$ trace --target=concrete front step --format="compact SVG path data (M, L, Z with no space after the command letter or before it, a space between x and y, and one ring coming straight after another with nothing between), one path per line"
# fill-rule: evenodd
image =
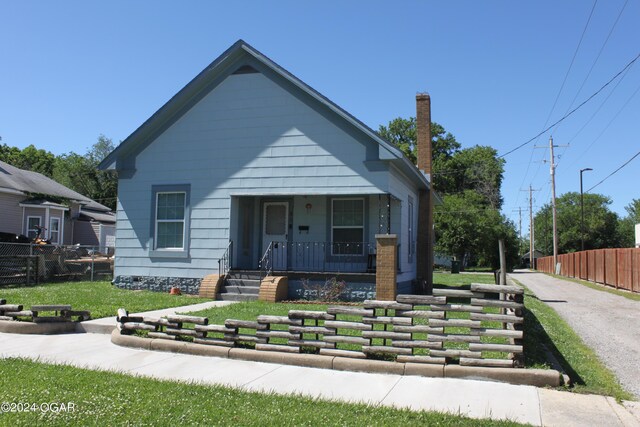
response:
M260 271L244 270L232 270L228 272L227 280L231 279L254 280L259 282L262 278L262 274Z
M253 301L258 300L258 294L247 294L225 293L221 293L219 294L218 295L218 299L224 301Z
M245 294L250 294L259 295L260 286L238 286L226 285L221 289L220 293Z
M261 282L260 280L248 279L229 278L225 279L225 286L246 287L260 287Z

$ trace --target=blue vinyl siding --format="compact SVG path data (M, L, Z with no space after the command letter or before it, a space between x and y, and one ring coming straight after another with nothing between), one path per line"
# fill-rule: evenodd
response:
M198 278L217 271L217 260L226 248L230 233L231 197L243 195L288 196L306 194L310 196L376 194L392 191L406 198L408 185L383 169L373 171L368 169L364 162L377 160L378 147L375 141L355 137L304 102L302 97L290 92L263 74L254 73L229 76L136 156L133 178L119 180L116 243L116 275L190 277ZM189 257L185 259L153 259L149 257L152 243L149 207L152 203L152 186L190 183L190 226ZM313 221L312 231L304 238L325 240L324 198L313 198L312 218L306 218L305 201L296 196L294 210L300 217L294 216L294 233L303 221ZM371 216L378 212L370 208L370 225L377 223Z

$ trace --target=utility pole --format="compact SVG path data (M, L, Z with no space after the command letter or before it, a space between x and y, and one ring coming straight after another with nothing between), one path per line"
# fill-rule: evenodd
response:
M533 207L532 190L531 184L529 187L529 205L530 227L530 252L529 250L530 269L534 269L534 253L535 247L534 232L535 228L534 228L532 208Z
M529 231L530 231L529 235L530 245L529 250L529 254L530 268L534 269L535 238L535 232L533 212L533 191L541 191L538 189L533 189L531 185L529 185L528 194L529 192ZM519 190L522 191L528 191L526 190Z
M550 156L550 172L551 178L552 200L552 209L553 243L553 267L555 272L557 262L558 251L557 230L557 222L556 218L557 214L556 207L555 177L555 166L554 149L553 138L551 135L549 140Z
M564 145L562 146L553 144L553 138L551 135L549 139L550 161L551 189L552 189L552 217L553 239L553 265L554 271L557 266L558 248L557 223L556 216L557 218L556 203L555 178L555 168L556 168L554 152L554 148L561 147L566 147L569 145ZM538 148L545 148L543 147L535 147Z
M516 211L516 209L512 209L512 213L517 211L519 214L519 238L518 251L519 255L522 255L522 207L518 207Z

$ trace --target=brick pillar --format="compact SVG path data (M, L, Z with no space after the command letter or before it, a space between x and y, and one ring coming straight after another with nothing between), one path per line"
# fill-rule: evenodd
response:
M432 188L425 190L421 190L419 194L418 209L417 243L416 252L418 289L419 293L432 294L433 278L433 243L434 239L433 224L433 200ZM416 95L416 137L418 168L424 173L428 175L431 183L432 165L431 122L431 109L430 96L426 93Z
M377 244L376 267L376 300L394 301L396 299L397 285L397 235L392 234L386 235L377 234L375 237Z

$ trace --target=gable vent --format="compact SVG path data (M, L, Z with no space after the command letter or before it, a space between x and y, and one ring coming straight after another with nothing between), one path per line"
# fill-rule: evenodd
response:
M258 73L259 71L249 65L244 65L237 69L233 74L243 74Z

